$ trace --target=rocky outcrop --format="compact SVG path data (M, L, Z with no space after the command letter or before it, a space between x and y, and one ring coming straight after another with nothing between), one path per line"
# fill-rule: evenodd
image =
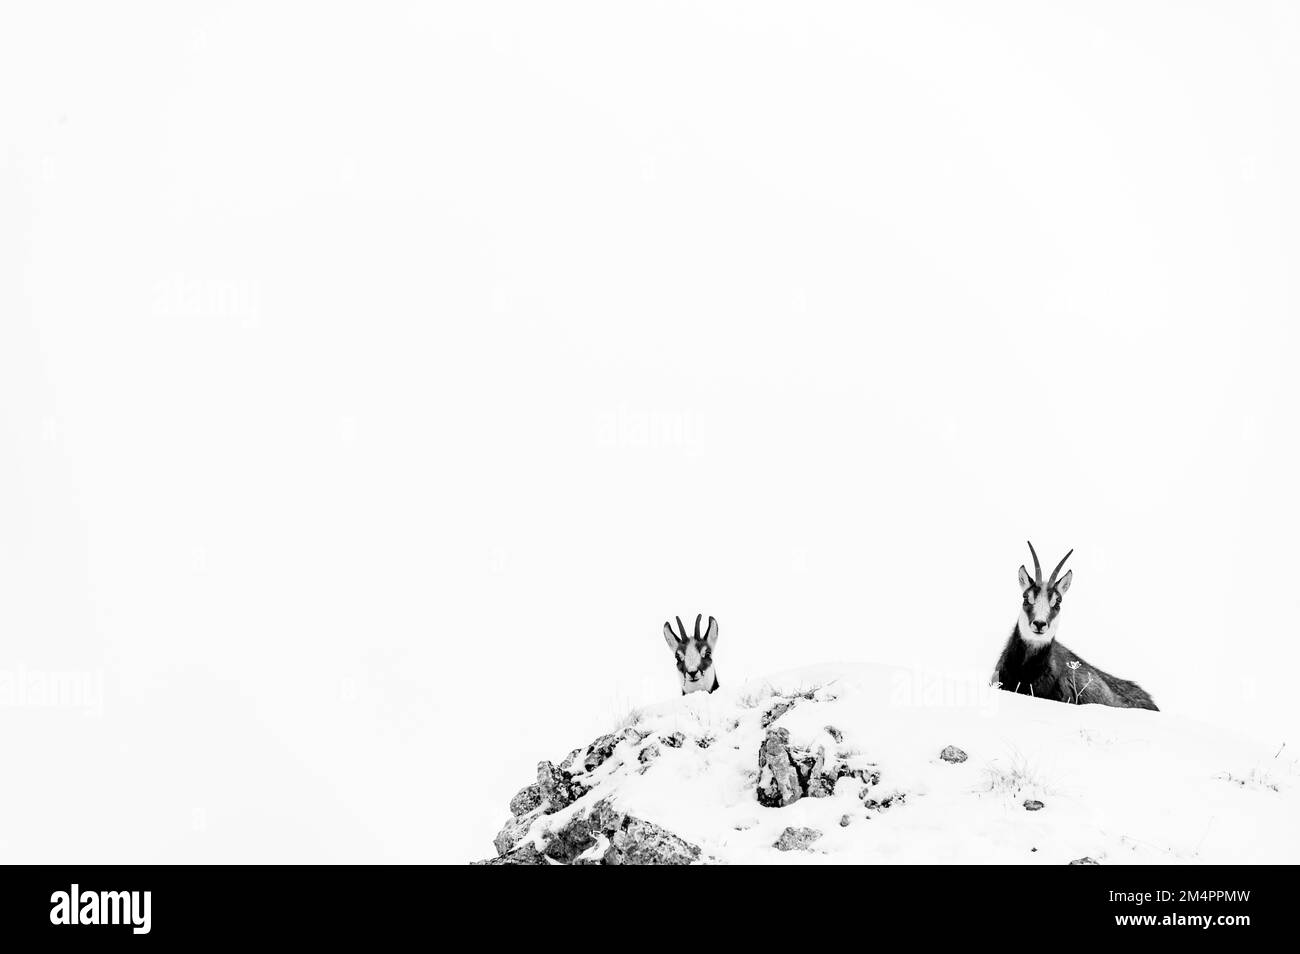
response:
M522 788L512 799L508 808L513 816L519 816L527 814L541 805L542 797L539 785L534 783Z
M791 804L803 796L803 790L790 748L788 729L780 728L774 730L770 729L760 747L758 755L759 776L757 786L757 796L759 803L767 807L783 807Z
M879 782L879 773L868 767L851 767L848 762L836 756L828 757L823 745L809 749L791 746L788 729L769 727L758 754L757 800L766 807L786 807L802 797L826 797L833 794L836 782L842 777L854 777L870 786Z
M586 749L583 761L583 769L588 772L593 771L605 762L612 755L614 750L622 739L620 734L612 733L603 736L592 742Z
M968 757L964 751L957 747L952 745L947 745L940 753L939 758L944 761L955 764L966 761Z
M602 799L585 812L576 813L563 825L541 836L544 843L542 853L552 861L563 864L642 865L670 865L691 864L700 860L701 849L660 826L617 810L608 799Z
M631 742L626 759L648 735L633 727L601 736L584 748L574 750L557 766L548 760L537 763L537 781L522 788L510 801L511 817L493 840L498 856L474 864L499 865L580 864L692 864L701 860L701 849L652 822L616 810L609 799L601 799L585 809L574 804L588 794L599 780L592 781L591 774L616 758L620 743ZM635 754L640 771L646 770L662 751L652 742ZM680 749L687 739L683 733L675 732L660 738L663 744ZM558 824L544 819L571 808L573 812Z
M779 719L794 706L796 700L781 698L775 701L764 713L761 719L761 726L766 729Z
M539 806L532 811L521 816L512 816L494 838L494 845L499 856L503 856L510 852L528 833L532 825L544 812L544 806Z
M1036 811L1040 810L1044 807L1044 803L1042 801L1035 799L1026 799L1023 803L1023 807L1028 811Z
M786 827L772 847L782 851L799 850L807 850L810 845L822 837L822 833L818 830L806 827Z
M495 858L472 862L473 865L545 865L551 863L531 845L526 845Z
M579 782L575 782L572 774L568 771L556 768L550 761L541 761L537 767L537 784L542 801L548 814L561 810L585 794L585 787Z

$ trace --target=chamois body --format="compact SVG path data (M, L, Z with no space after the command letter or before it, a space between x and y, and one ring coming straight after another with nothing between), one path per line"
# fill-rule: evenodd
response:
M1033 644L1024 639L1017 623L997 662L995 679L1003 690L1070 703L1107 705L1112 707L1158 709L1149 694L1136 683L1116 677L1092 665L1054 639L1048 644Z
M1058 575L1072 551L1062 559L1045 584L1037 555L1030 543L1035 569L1032 578L1023 564L1019 569L1019 582L1022 593L1022 604L1019 618L997 662L994 680L1003 690L1074 704L1099 704L1115 707L1157 709L1150 696L1136 683L1113 676L1091 665L1056 640L1063 598L1072 583L1072 569L1058 580Z

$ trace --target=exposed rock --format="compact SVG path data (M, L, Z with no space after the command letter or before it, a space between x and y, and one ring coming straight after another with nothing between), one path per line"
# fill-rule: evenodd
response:
M1034 799L1026 799L1023 803L1023 807L1029 811L1036 811L1040 810L1044 807L1044 803L1042 801Z
M605 734L588 745L583 762L584 769L588 772L593 771L605 762L612 754L614 750L621 740L619 734Z
M544 865L549 864L548 860L531 845L526 845L499 857L474 862L470 864L477 865Z
M941 752L939 756L943 761L955 764L966 761L968 757L964 751L952 745L947 745Z
M854 777L862 781L867 785L878 785L880 781L880 772L873 768L862 768L849 773ZM862 791L863 795L868 790L865 788Z
M582 784L575 781L569 772L557 768L548 761L538 762L537 775L537 785L548 814L561 810L583 795L586 790Z
M588 815L592 826L597 830L610 835L623 827L628 816L614 807L613 803L608 799L601 799L589 810Z
M673 748L680 748L685 742L685 736L681 731L676 731L669 735L660 737L660 741Z
M804 827L797 828L793 827L786 827L773 846L781 851L800 850L807 850L810 845L822 837L822 833L815 829Z
M790 746L788 729L770 727L759 751L757 796L760 803L768 807L784 807L804 796L819 798L833 795L838 779L846 777L856 778L867 784L876 784L880 774L871 767L853 768L846 762L836 757L828 757L823 745L810 750Z
M660 756L661 752L658 746L654 744L650 744L640 751L638 758L639 762L643 764L649 764Z
M1100 863L1094 859L1088 856L1086 856L1072 860L1067 864L1071 865L1099 865Z
M559 765L560 771L572 773L573 767L576 761L583 751L580 747L571 751Z
M494 838L494 845L499 856L509 853L520 840L526 836L535 820L545 811L540 806L532 811L521 816L512 816Z
M778 699L775 703L766 710L761 719L761 727L767 728L787 712L795 705L794 700L788 699Z
M839 823L841 827L847 827L851 824L852 820L852 816L848 814L843 814L840 819Z
M602 799L588 812L587 821L590 830L608 839L609 843L601 858L601 864L664 865L689 864L699 860L700 849L658 825L619 811L608 799Z
M610 851L606 853L604 864L661 865L684 865L696 862L700 856L700 849L669 831L645 820L626 816L621 829L614 832Z
M515 841L498 836L499 858L482 861L475 864L620 864L647 865L690 864L701 860L701 849L660 826L618 810L609 799L601 799L585 811L580 811L549 831L543 830L533 836L544 845L540 851L531 841L515 849ZM532 821L546 813L544 805L523 818L514 819L506 828L522 837L529 832Z
M835 727L831 725L828 725L823 728L834 740L837 744L843 742L843 733Z
M597 833L592 844L570 863L574 865L600 865L605 863L604 859L611 846L609 838L602 833Z
M905 795L901 793L896 792L882 799L864 798L864 807L870 810L884 811L896 804L902 805L905 800ZM867 789L863 789L863 793L867 792Z
M824 749L820 745L810 756L806 756L799 760L796 767L800 769L800 781L807 796L818 798L832 795L835 782L839 776L839 769L847 771L847 767L841 765L830 771L826 770L826 758Z
M760 747L758 756L759 776L757 786L757 795L759 803L768 807L783 807L797 801L803 793L795 763L789 748L789 733L785 728L770 729Z
M526 814L539 806L542 800L540 788L536 783L523 787L512 799L509 806L509 810L514 817Z
M562 863L571 863L595 844L597 839L586 815L578 814L570 818L566 824L548 833L545 838L544 854Z
M696 744L699 748L706 749L715 741L714 736L707 734L698 739Z

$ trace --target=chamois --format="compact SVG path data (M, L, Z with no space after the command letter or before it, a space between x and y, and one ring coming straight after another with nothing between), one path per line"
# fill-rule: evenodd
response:
M676 617L680 637L674 632L670 623L665 621L663 632L665 640L674 654L681 685L682 695L694 692L705 691L711 693L717 689L719 685L713 660L713 654L718 638L718 623L713 617L709 617L707 629L703 639L700 634L702 614L698 614L693 637L688 637L680 616Z
M1019 569L1019 583L1022 594L1022 604L1016 625L997 662L994 681L1003 690L1069 703L1087 703L1126 708L1158 709L1151 698L1138 684L1111 675L1091 665L1056 640L1062 600L1072 581L1072 569L1058 580L1060 570L1073 551L1068 552L1044 584L1037 554L1029 543L1036 571L1032 580L1023 564Z

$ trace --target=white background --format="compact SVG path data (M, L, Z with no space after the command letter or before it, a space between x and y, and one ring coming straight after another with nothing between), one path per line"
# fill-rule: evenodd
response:
M1163 708L1297 747L1297 634L1296 265L1300 257L1300 9L1284 3L762 4L6 4L0 27L0 597L0 857L33 861L462 860L487 856L513 790L629 709L678 691L659 629L667 616L718 616L723 685L805 663L860 659L985 674L1014 620L1027 537L1049 565L1076 548L1060 638L1092 663L1143 684ZM52 705L17 690L72 672L100 687L87 704Z

